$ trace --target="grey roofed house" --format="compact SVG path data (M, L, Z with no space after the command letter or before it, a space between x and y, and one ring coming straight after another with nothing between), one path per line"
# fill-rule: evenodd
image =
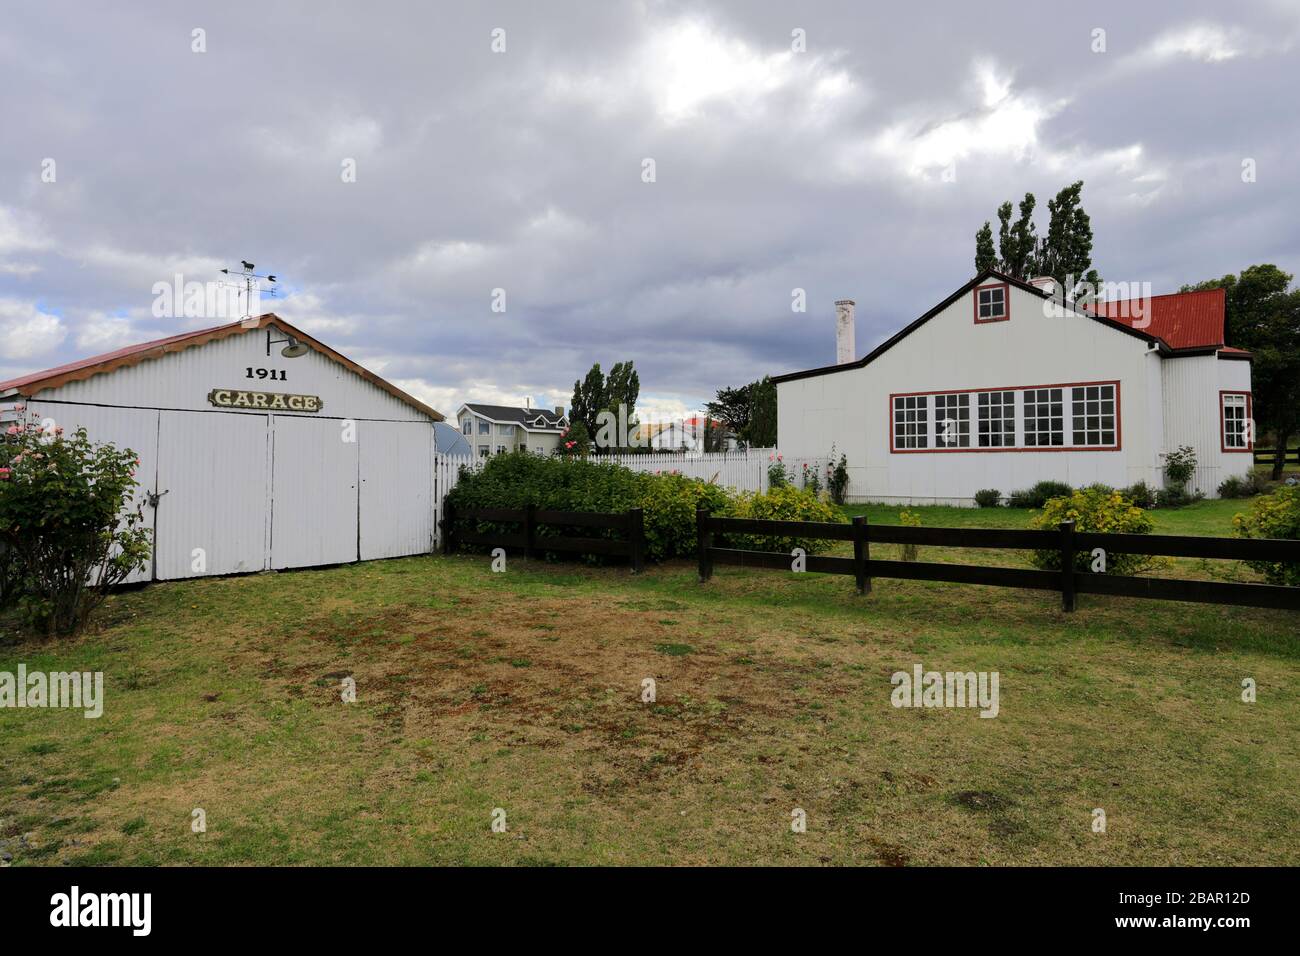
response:
M479 403L464 403L456 414L461 435L471 444L475 456L485 458L493 454L521 451L549 454L555 451L561 434L569 425L564 408L547 409L528 406L507 406Z
M568 425L563 407L552 410L540 408L504 406L478 403L467 403L461 408L471 410L476 414L498 423L513 423L525 426L531 430L561 430Z

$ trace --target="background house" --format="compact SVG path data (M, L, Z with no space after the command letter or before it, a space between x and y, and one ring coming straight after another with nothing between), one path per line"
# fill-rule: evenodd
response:
M552 454L557 447L560 434L569 426L563 405L553 410L534 408L529 405L520 407L473 403L462 404L457 414L458 423L462 434L472 447L475 456L485 458L491 455L524 450L539 454Z
M1005 494L1044 479L1059 479L1077 487L1098 481L1118 488L1139 481L1163 485L1163 454L1189 444L1199 459L1190 487L1213 496L1224 477L1247 474L1252 466L1250 355L1223 342L1223 290L1152 297L1143 301L1104 304L1090 311L1061 300L1050 279L1027 282L986 271L858 360L772 377L777 387L779 445L788 458L825 454L832 445L847 455L852 499L903 502L970 504L977 489L994 488ZM837 302L840 346L852 335L854 302Z

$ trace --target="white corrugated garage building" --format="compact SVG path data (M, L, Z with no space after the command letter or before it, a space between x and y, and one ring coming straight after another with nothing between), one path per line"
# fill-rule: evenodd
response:
M135 449L140 459L138 495L155 539L152 567L132 580L167 579L323 565L430 552L434 544L434 425L443 415L270 313L257 318L158 340L0 383L0 418L13 418L16 404L70 432L84 426L92 439Z

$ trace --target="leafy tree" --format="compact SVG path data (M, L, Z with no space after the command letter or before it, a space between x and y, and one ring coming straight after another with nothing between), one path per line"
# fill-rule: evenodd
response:
M1012 202L1005 202L998 208L999 230L999 246L1003 267L1001 271L1015 278L1028 279L1034 274L1034 259L1037 242L1036 232L1032 217L1036 202L1034 195L1027 192L1019 207L1020 216L1015 222L1011 223Z
M1226 327L1225 337L1228 344L1254 353L1252 367L1253 414L1256 434L1272 433L1276 448L1286 449L1293 437L1300 434L1300 289L1290 289L1294 277L1272 264L1258 264L1243 269L1241 273L1182 287L1181 292L1221 288L1225 290ZM1273 466L1272 480L1281 480L1284 456L1279 455Z
M717 391L717 400L706 403L706 409L709 417L718 421L743 444L752 447L774 447L777 441L777 420L776 387L767 376L759 380L737 388L725 387Z
M605 379L599 364L595 362L584 379L576 382L571 402L570 422L575 424L579 422L583 424L588 435L595 435L597 431L597 415L607 406L607 395Z
M737 388L725 387L718 390L716 400L705 404L708 417L715 419L740 440L748 433L751 414L751 384Z
M998 270L999 262L994 246L990 224L987 220L976 234L976 245L975 262L976 274L981 273L987 270Z
M771 382L770 377L766 377L749 385L751 408L749 430L742 438L750 447L774 447L777 443L777 401L776 386Z
M602 412L610 412L618 421L619 405L626 406L627 425L629 434L634 434L637 427L635 409L639 394L639 375L635 370L633 361L614 363L607 378L602 371L599 363L594 364L583 380L575 382L571 406L570 422L576 425L582 423L586 436L595 437L601 435L600 418Z
M1101 283L1100 275L1091 268L1093 239L1090 218L1081 206L1082 180L1063 188L1048 204L1050 220L1046 237L1039 237L1032 218L1037 203L1033 193L1026 193L1018 208L1018 218L1012 219L1016 209L1009 200L998 207L998 253L994 252L992 228L987 220L976 234L975 262L977 272L991 268L1022 280L1040 276L1052 276L1063 289L1068 276L1073 276L1076 282L1090 282L1095 290Z

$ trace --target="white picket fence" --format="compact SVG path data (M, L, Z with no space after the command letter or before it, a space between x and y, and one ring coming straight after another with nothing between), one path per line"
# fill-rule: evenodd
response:
M762 493L769 490L769 469L776 464L779 450L771 448L716 453L660 452L639 454L592 455L588 460L617 464L638 472L661 473L676 473L737 490ZM441 547L441 523L444 497L456 485L462 466L475 470L482 468L485 458L435 455L435 548ZM826 486L827 457L797 458L782 456L781 461L791 484L804 488L809 474L817 473L822 487Z
M483 460L468 456L449 456L436 454L434 458L434 551L440 550L442 545L442 523L444 498L458 482L461 468L465 467L474 470L482 467Z

